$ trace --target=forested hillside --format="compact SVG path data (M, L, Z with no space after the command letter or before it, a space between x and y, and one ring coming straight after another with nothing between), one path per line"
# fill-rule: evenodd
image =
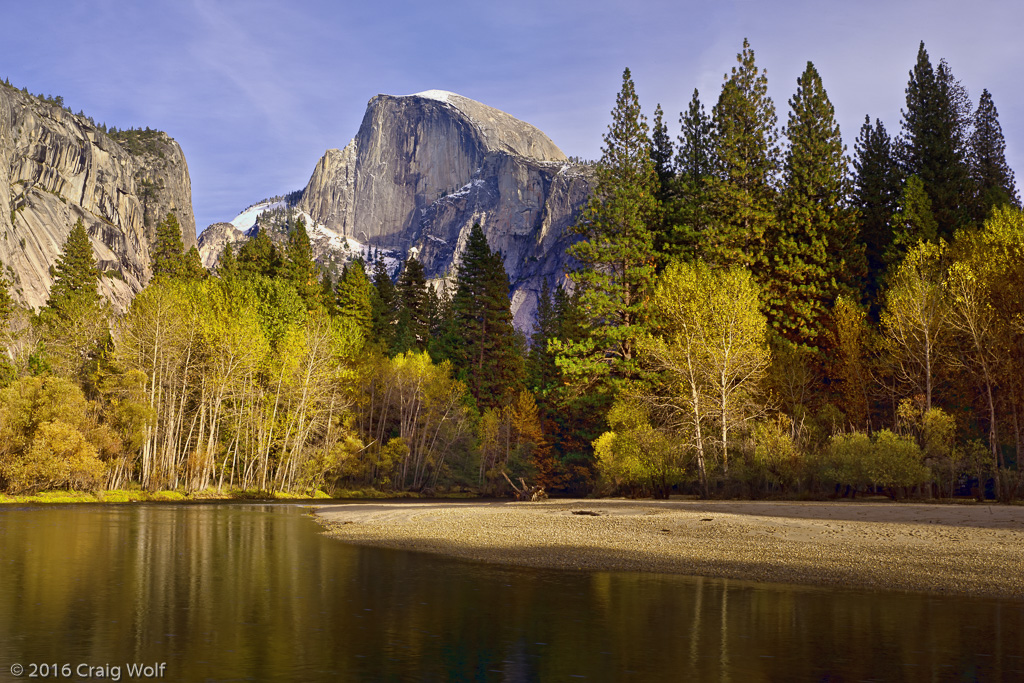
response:
M933 64L923 44L910 73L898 134L867 115L851 154L844 146L824 82L811 62L796 81L782 126L752 48L745 42L712 107L696 92L674 127L658 105L649 127L626 69L595 174L595 191L574 230L580 238L569 253L581 266L563 282L545 282L529 340L513 328L504 262L477 225L468 236L451 289L427 286L422 263L410 256L393 281L383 262L351 262L335 281L313 263L305 225L293 225L283 249L261 233L235 251L229 243L211 275L183 245L173 213L160 224L152 257L153 279L122 316L114 316L98 297L92 249L79 225L66 242L47 305L35 314L2 302L7 353L0 396L0 486L13 494L62 487L331 492L339 488L436 492L461 488L507 495L510 481L566 493L842 496L873 492L900 497L1019 497L1024 396L1024 220L993 97L983 89L976 106L944 60Z

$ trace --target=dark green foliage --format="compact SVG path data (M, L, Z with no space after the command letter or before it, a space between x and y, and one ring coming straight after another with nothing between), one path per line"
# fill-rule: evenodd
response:
M199 252L196 246L192 246L184 256L184 276L186 280L193 281L202 280L209 276L209 273L203 265Z
M336 287L336 295L334 302L337 315L346 316L354 320L364 335L370 335L373 327L374 317L374 288L367 276L362 259L356 259L346 265Z
M710 216L708 210L709 195L708 190L710 181L715 171L714 152L714 125L699 98L699 92L695 89L687 112L680 114L681 133L675 163L677 175L677 199L674 205L667 206L666 222L672 226L672 233L666 244L659 246L659 251L670 258L680 257L689 260L696 259L702 237L709 227Z
M222 278L227 279L237 277L239 269L233 245L230 243L226 243L222 252L218 260L217 269L217 274Z
M941 61L937 69L933 69L923 42L919 46L918 58L910 77L906 91L907 108L903 112L901 150L905 178L915 174L920 178L928 195L937 225L939 237L949 240L957 229L968 225L970 221L969 203L962 200L971 195L969 172L967 161L967 134L970 123L970 106L964 89L953 77L945 61Z
M749 42L744 39L743 50L737 57L738 64L727 77L713 112L715 128L715 154L718 170L710 185L711 228L700 242L705 261L719 266L740 265L751 269L759 278L765 275L765 234L771 232L775 218L775 174L779 171L775 106L767 94L767 79L764 71L757 69Z
M371 293L371 339L382 349L387 350L391 348L395 335L395 329L397 325L398 305L398 299L394 285L388 273L382 257L378 257L374 267L372 282L374 287Z
M279 251L264 230L257 230L256 236L244 243L239 251L237 262L239 276L246 278L261 276L271 278L276 277L283 272L284 264Z
M779 335L800 346L816 348L822 344L826 318L839 294L852 294L858 291L856 277L863 272L862 251L858 244L854 217L843 203L848 194L847 161L834 110L815 67L810 62L797 82L797 91L789 103L791 110L785 132L789 144L784 159L785 188L781 197L780 219L768 235L769 272L766 306L770 323Z
M109 136L120 144L130 154L136 156L146 154L164 158L169 146L169 140L166 134L160 131L148 128L142 129L133 128L122 130L111 129Z
M405 262L396 287L399 309L395 342L391 352L398 353L412 350L421 351L426 350L429 339L430 327L430 313L428 309L428 288L425 279L423 266L414 256L410 256Z
M284 266L286 279L293 285L306 305L308 311L320 305L320 286L317 267L313 259L311 246L304 220L300 217L296 222L293 229L289 232Z
M972 179L975 187L975 199L972 220L978 225L989 216L993 207L1005 205L1020 206L1020 200L1018 196L1013 172L1007 164L1005 157L1005 142L998 118L998 113L987 88L982 93L977 110L974 115L974 125L970 140L970 163Z
M455 370L464 381L480 409L507 406L523 386L523 362L517 351L516 334L512 324L509 295L509 284L500 252L492 252L479 224L474 224L459 266L455 293L452 300L452 342L448 350Z
M565 347L560 353L560 365L581 389L609 377L613 384L635 374L636 339L644 332L647 317L646 304L655 274L654 232L661 223L661 213L656 198L658 183L650 148L645 119L642 115L630 73L626 68L608 132L604 137L603 156L595 171L596 189L574 230L584 238L569 249L569 254L580 262L582 268L570 275L580 295L580 304L587 312L591 333L587 341Z
M321 285L320 299L327 314L332 317L338 315L337 300L337 295L335 290L335 286L330 273L326 271L321 275L320 287Z
M83 223L80 218L72 229L63 247L55 267L56 277L50 291L47 307L60 316L74 307L81 305L98 305L100 297L97 291L98 273L91 244Z
M535 322L530 340L530 349L527 356L527 380L529 388L537 395L557 385L560 372L555 362L555 355L548 349L548 341L559 338L559 333L554 304L546 277L542 283L542 288L538 298Z
M893 230L893 240L884 257L890 271L899 265L907 251L920 241L935 242L938 238L938 225L933 213L930 200L922 182L917 176L910 176L904 186L897 208L891 219Z
M9 291L11 284L9 280L4 276L0 274L0 329L5 329L14 311L14 304ZM3 271L3 265L0 261L0 273Z
M869 116L865 116L865 120L855 144L855 156L853 162L855 172L852 195L852 205L858 212L861 240L864 245L867 264L866 294L874 302L878 291L878 279L885 266L884 255L889 249L893 239L892 216L896 212L902 191L899 168L890 137L881 121L876 119L875 126L871 125Z
M180 278L185 276L187 271L180 225L174 213L168 213L164 220L159 223L156 229L155 242L151 249L151 263L154 279L167 278Z

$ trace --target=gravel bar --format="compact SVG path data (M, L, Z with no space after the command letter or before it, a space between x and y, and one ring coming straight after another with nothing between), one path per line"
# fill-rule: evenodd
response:
M318 507L315 514L328 535L348 543L435 553L476 561L553 569L671 573L775 583L833 586L1024 599L1024 506L852 502L648 501L604 499L527 503L505 502L436 502L352 503Z

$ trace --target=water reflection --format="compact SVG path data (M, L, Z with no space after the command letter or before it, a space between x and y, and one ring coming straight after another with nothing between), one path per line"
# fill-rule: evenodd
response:
M778 587L657 575L555 572L486 566L400 552L356 548L319 536L318 527L295 506L198 505L0 509L0 673L13 663L50 662L92 665L167 662L168 680L569 680L642 680L676 678L730 681L1015 679L1024 676L1024 604L895 594Z

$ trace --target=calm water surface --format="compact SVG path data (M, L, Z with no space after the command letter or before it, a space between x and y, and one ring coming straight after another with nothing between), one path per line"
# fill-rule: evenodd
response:
M796 680L1024 680L1024 603L857 591L833 591L641 574L559 572L495 567L403 552L352 547L324 537L304 509L295 505L82 506L0 509L0 681L9 679L12 664L24 665L26 681L33 664L70 664L71 680L153 680L129 676L128 665L167 663L162 681L483 680L637 680L781 681Z

